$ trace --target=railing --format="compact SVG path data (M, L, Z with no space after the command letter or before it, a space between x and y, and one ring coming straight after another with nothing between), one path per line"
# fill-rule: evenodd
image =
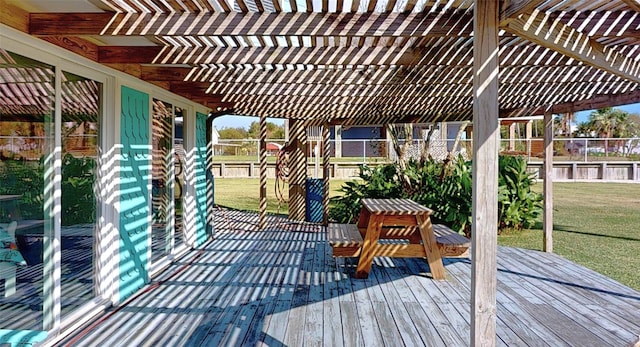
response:
M45 147L51 145L52 137L38 136L24 136L14 135L12 136L0 136L0 158L10 158L30 160L39 160L42 155L49 150ZM94 134L86 134L82 135L70 135L63 138L63 147L66 151L78 156L95 156L95 149L98 144L98 136Z
M589 162L616 161L640 161L640 138L555 138L553 143L554 153L554 161ZM387 162L395 160L395 153L390 140L344 139L338 143L334 140L330 140L330 151L333 162L371 163ZM258 161L258 139L246 139L244 140L221 140L215 145L214 162L253 161ZM534 162L541 161L544 153L544 139L506 139L501 141L500 153L510 155L521 155ZM429 150L432 157L443 159L451 150L453 155L461 155L467 159L471 159L472 153L472 140L461 140L454 150L455 139L444 141L431 141ZM418 157L424 145L424 140L414 140L409 147L409 156ZM320 152L313 150L320 142L313 140L308 142L307 155L311 157ZM285 144L285 140L268 140L267 142L281 146ZM268 147L269 155L275 156L277 152L277 146Z

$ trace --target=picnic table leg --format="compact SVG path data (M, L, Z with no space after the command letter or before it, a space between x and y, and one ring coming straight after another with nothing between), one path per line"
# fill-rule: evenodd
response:
M438 280L445 279L445 272L440 252L435 237L429 215L417 215L416 218L425 251L428 264L433 278Z
M360 230L361 235L364 239L368 225L369 219L371 214L370 213L366 208L362 208L360 212L357 224L358 229Z
M384 216L380 215L370 215L367 227L367 231L364 240L355 276L356 278L367 279L371 268L376 246L377 246Z

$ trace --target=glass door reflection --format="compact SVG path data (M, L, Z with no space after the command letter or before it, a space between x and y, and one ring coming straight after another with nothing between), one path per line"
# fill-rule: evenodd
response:
M173 201L174 195L173 186L174 182L173 153L173 105L157 99L153 99L152 147L152 261L152 263L171 253L172 248L173 210Z

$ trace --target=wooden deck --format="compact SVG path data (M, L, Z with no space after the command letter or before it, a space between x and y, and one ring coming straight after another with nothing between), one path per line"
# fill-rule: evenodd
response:
M110 311L101 323L65 341L77 346L254 346L469 346L470 324L470 281L471 265L469 259L444 259L447 281L436 281L430 278L428 265L422 259L376 258L369 279L363 280L353 278L357 259L333 258L323 228L302 224L292 224L273 218L269 222L270 230L263 232L244 232L257 224L257 217L228 211L218 228L217 239L200 251L191 253L170 267L149 289L126 305ZM501 346L632 346L640 333L640 293L556 255L527 250L500 247L498 252L497 341Z

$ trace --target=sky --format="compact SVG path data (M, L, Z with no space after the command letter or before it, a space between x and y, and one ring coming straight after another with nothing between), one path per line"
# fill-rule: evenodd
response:
M619 109L620 109L629 113L633 113L638 114L640 115L640 104L630 104L632 105L618 106L614 108ZM576 115L576 124L579 123L587 121L590 114L593 110L591 111L586 111L578 112Z
M214 124L217 129L240 127L248 129L251 123L259 121L259 117L235 116L223 116L214 120ZM615 107L631 113L640 114L640 103L638 104L634 104ZM584 122L588 119L589 115L592 111L583 111L576 114L576 123ZM267 118L267 121L280 125L284 125L284 120L279 118Z
M214 126L219 130L225 128L233 128L240 127L248 129L252 122L259 122L259 117L237 116L221 116L221 117L214 119ZM267 118L267 121L279 125L284 125L284 119L280 118Z

